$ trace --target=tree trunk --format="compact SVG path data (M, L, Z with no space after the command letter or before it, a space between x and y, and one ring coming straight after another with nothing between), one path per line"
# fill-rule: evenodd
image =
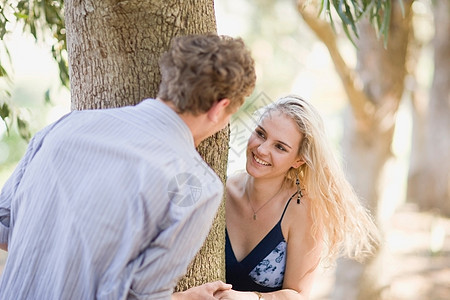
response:
M225 281L225 213L224 200L222 203L217 214L212 228L203 246L189 267L187 273L179 282L175 290L180 291L208 282L219 280ZM225 184L227 167L228 153L229 129L227 128L201 143L198 148L199 152L205 160L216 172Z
M438 211L450 218L450 103L450 51L450 42L448 35L450 28L450 21L449 17L450 7L449 1L434 1L434 11L435 35L433 43L434 51L434 73L433 80L429 95L429 102L422 130L424 130L424 142L420 149L412 148L412 155L415 157L420 157L421 163L415 168L410 169L408 185L408 197L413 201L417 203L421 209L426 210L434 209ZM416 127L422 124L415 124Z
M404 1L405 15L403 16L398 2L393 2L392 13L387 50L383 45L383 41L377 38L371 25L364 21L359 25L360 37L358 41L358 61L357 72L364 86L364 93L371 103L374 109L365 120L357 120L353 118L347 118L343 144L344 157L350 181L358 194L375 216L381 230L384 229L384 220L390 216L382 215L382 192L387 182L384 177L386 165L392 156L391 149L398 107L404 91L404 82L406 74L406 64L408 44L411 33L411 1ZM382 298L385 285L389 282L384 273L382 267L384 255L384 245L381 245L373 259L363 265L354 261L346 260L339 261L336 272L336 284L332 299L362 299L366 300Z
M182 1L166 0L144 1L140 0L122 1L105 0L101 1L83 0L77 1L65 0L65 14L70 75L72 109L98 109L134 105L146 98L152 98L156 96L160 80L158 61L160 56L168 47L172 38L179 35L216 32L216 27L213 0L200 0ZM210 281L224 279L224 208L222 204L207 241L188 270L188 276L181 281L176 290L181 290ZM199 151L209 165L225 180L228 151L229 130L225 129L202 143L199 147Z
M84 0L80 1L65 0L65 18L67 34L67 45L69 57L72 109L106 108L137 104L145 98L153 97L157 94L160 78L158 63L159 57L169 46L172 37L179 35L210 32L216 32L213 2L209 0L195 1L136 1L115 1L111 0L99 1Z
M418 204L424 193L426 193L428 189L422 190L424 177L423 171L427 164L425 159L424 159L426 151L426 134L425 130L426 124L426 114L429 98L427 95L428 88L426 91L417 82L414 75L413 83L410 91L411 103L412 127L411 141L408 173L407 182L406 201L412 203Z

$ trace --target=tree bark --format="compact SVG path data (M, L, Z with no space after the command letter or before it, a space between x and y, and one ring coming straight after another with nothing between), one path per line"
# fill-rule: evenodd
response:
M213 0L194 0L186 1L164 0L145 1L139 0L124 1L108 0L101 1L85 0L65 0L65 11L70 77L72 109L102 109L136 104L146 98L154 98L158 90L160 79L158 63L159 57L168 47L172 38L180 35L216 32L214 5ZM175 290L183 290L207 282L225 278L224 251L224 206L222 205L205 244L191 265L186 276ZM225 182L228 152L229 130L225 129L202 143L198 149L204 159L219 175Z
M224 200L222 203L217 214L212 228L203 246L189 267L187 273L179 282L175 291L182 291L194 286L213 281L220 280L225 281L225 211ZM228 142L222 141L229 141L229 129L227 128L201 143L198 148L199 152L208 164L214 169L225 185L226 178L228 155Z
M197 33L216 32L213 2L208 0L196 1L157 1L117 1L111 0L99 1L85 0L79 1L65 0L65 14L70 71L72 109L105 108L137 104L145 98L154 97L158 90L160 78L158 63L159 57L168 47L173 36Z

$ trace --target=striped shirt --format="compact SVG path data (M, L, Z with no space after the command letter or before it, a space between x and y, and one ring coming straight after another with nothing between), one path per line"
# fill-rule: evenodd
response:
M8 243L8 255L0 284L0 299L78 299L170 299L173 288L204 241L222 197L223 187L221 181L197 153L190 130L174 111L160 101L148 99L135 106L101 110L74 111L37 133L30 142L27 151L0 194L0 243Z

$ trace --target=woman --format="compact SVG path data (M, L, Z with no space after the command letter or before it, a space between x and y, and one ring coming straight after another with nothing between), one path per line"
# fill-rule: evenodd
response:
M222 299L308 299L313 282L313 276L320 261L333 262L339 253L343 250L350 258L361 259L372 252L378 241L377 229L368 213L362 206L339 166L326 137L321 117L312 105L297 96L287 96L268 106L264 109L257 126L248 141L247 154L246 173L238 174L227 180L226 225L226 260L227 282L232 284L233 288L214 295Z

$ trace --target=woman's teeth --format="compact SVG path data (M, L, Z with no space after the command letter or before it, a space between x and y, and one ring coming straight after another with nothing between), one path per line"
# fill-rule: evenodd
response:
M254 158L257 163L267 166L271 165L270 164L258 158L254 155L253 156Z

